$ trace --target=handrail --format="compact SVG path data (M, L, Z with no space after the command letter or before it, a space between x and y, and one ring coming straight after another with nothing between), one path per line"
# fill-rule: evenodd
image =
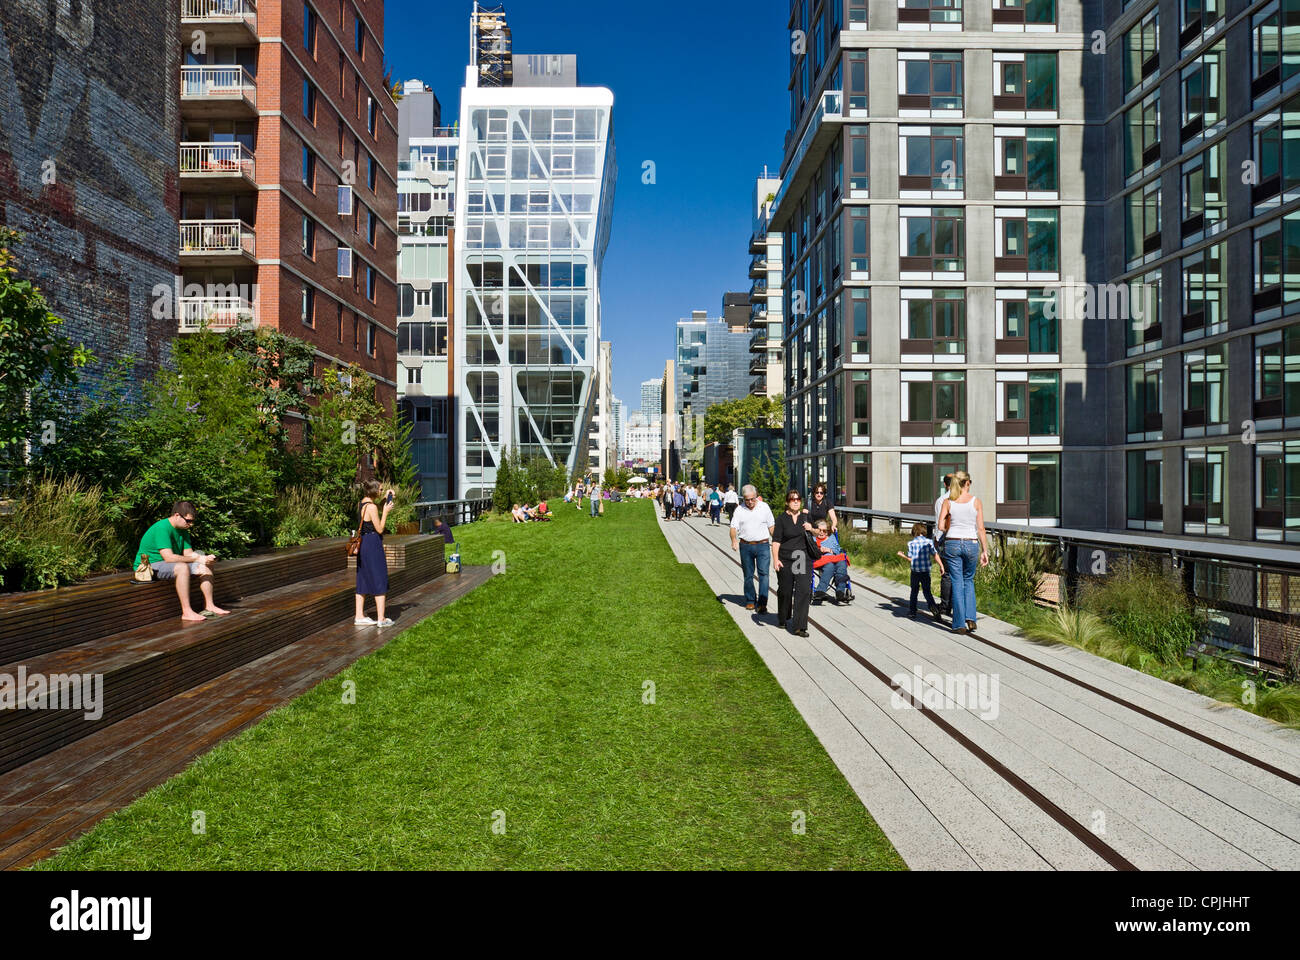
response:
M470 500L421 501L414 504L421 533L432 533L432 520L439 517L450 526L474 522L492 506L492 500L489 496Z

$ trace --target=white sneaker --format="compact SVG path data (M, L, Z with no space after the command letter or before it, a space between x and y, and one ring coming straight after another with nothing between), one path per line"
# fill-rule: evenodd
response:
M385 618L384 620L378 621L377 626L382 627L390 626L394 624L394 621L390 618ZM371 622L374 623L373 619Z
M369 617L362 617L364 618L354 619L354 625L376 625L376 620Z

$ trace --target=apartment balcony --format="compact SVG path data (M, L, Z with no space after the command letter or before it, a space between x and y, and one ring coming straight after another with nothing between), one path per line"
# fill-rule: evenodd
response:
M767 396L767 379L765 371L751 378L749 390L751 395L762 396Z
M766 352L768 341L768 331L765 326L752 332L749 342L749 348L750 352Z
M755 230L750 239L749 252L754 255L765 253L767 248L767 231L764 227L758 230Z
M767 260L765 254L760 254L752 257L749 269L749 277L752 279L758 279L764 277L767 271Z
M762 323L766 323L768 312L768 304L765 298L752 306L750 316L751 325Z
M766 280L758 280L751 286L750 295L750 304L766 303L767 299L767 284Z
M788 195L796 198L803 195L825 155L826 150L840 131L844 120L844 99L842 91L825 91L812 113L796 148L783 168L783 181L770 209L768 230L780 232L792 215L792 211L783 208L785 199ZM805 157L814 161L805 165Z
M765 351L757 351L751 355L748 372L752 375L756 375L761 373L765 374L767 367L767 356Z
M249 225L239 220L181 220L180 225L180 259L183 266L245 266L256 263L255 232Z
M256 307L248 300L241 297L195 297L180 299L178 303L178 332L182 334L193 333L206 329L222 332L241 327L257 326Z
M257 116L257 93L256 82L246 68L239 65L187 65L181 67L181 104L183 117L198 119L246 119Z
M258 43L256 0L180 0L180 41L187 49L193 44L195 31L202 31L207 44L225 46L253 45Z
M200 193L229 193L242 190L256 190L254 155L243 144L235 142L182 142L179 149L180 186L185 192Z

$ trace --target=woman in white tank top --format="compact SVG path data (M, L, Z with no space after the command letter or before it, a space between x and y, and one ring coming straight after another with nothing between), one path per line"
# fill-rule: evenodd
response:
M977 617L974 578L977 564L983 566L988 564L987 538L984 524L982 504L971 492L971 478L964 470L954 473L948 496L942 503L938 525L946 533L943 541L944 559L949 569L952 582L952 626L957 633L966 633L975 629Z

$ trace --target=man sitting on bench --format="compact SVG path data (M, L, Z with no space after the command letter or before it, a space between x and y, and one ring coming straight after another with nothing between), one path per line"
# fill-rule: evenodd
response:
M170 517L159 521L150 527L143 536L136 554L136 563L142 556L147 557L158 579L175 579L182 612L181 619L187 621L201 621L210 617L226 615L230 612L215 605L213 595L213 577L211 565L217 557L196 552L192 545L190 531L196 519L196 508L189 501L178 501L173 505ZM202 612L195 612L190 602L190 582L192 576L199 577L201 592L206 604Z

